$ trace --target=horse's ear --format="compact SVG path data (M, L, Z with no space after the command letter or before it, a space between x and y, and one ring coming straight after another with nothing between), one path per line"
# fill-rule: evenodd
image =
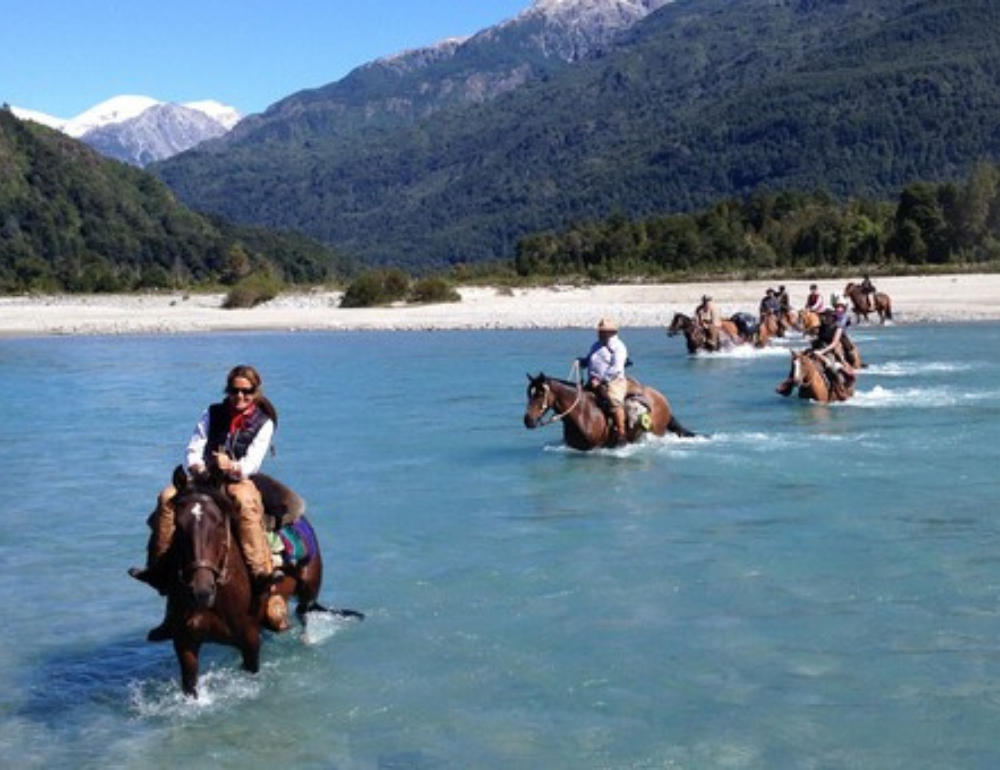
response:
M183 466L177 465L174 470L172 479L174 487L179 491L185 488L188 482L188 478Z

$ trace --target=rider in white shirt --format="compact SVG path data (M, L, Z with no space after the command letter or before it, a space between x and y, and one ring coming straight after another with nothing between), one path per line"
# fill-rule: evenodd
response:
M612 418L619 445L627 443L624 403L627 389L627 382L624 371L628 354L626 346L618 335L618 326L613 320L605 318L600 321L597 328L598 338L592 346L587 359L589 385L606 404Z

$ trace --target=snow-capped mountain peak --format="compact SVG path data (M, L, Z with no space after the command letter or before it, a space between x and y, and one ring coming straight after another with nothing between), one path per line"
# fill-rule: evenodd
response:
M535 0L532 6L522 12L521 16L541 15L547 18L591 20L598 19L616 18L628 20L636 20L674 0Z
M61 131L67 120L36 111L17 107L11 107L13 114L18 118L22 120L28 120Z
M187 102L182 104L181 106L200 112L206 115L222 125L228 130L235 126L243 116L237 109L214 100L200 100L202 101Z
M91 130L111 124L118 123L137 117L149 108L161 103L158 100L145 96L124 95L111 98L92 107L67 121L62 129L67 135L77 138Z
M243 117L235 108L213 100L194 101L181 105L163 102L146 96L121 95L107 100L68 120L21 108L11 107L17 118L30 120L61 131L90 145L105 155L139 166L165 158L225 133Z

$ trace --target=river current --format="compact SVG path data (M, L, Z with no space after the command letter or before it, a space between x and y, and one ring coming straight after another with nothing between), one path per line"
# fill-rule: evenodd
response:
M1000 426L1000 324L864 326L854 334L868 363L854 400L824 407L775 395L798 339L764 350L692 358L660 329L624 329L637 378L661 389L696 438L656 440L620 451L577 452L563 448L557 427L528 432L522 424L527 373L565 376L593 339L590 330L236 334L0 340L4 435L0 495L3 632L0 637L0 765L7 767L308 767L325 768L994 767L1000 764L1000 489L997 444ZM206 648L200 701L182 698L172 647L145 643L145 631L160 619L161 599L125 574L143 558L146 516L175 464L203 406L218 398L230 365L256 364L280 413L276 453L265 468L303 494L327 559L323 602L366 612L362 624L320 618L305 631L266 637L259 676L245 674L230 648Z

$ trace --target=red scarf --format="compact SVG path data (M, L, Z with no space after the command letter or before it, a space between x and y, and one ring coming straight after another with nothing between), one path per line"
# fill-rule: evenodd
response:
M256 410L256 402L240 413L231 407L229 408L233 414L231 418L228 434L230 437L243 429L245 425L254 414Z

